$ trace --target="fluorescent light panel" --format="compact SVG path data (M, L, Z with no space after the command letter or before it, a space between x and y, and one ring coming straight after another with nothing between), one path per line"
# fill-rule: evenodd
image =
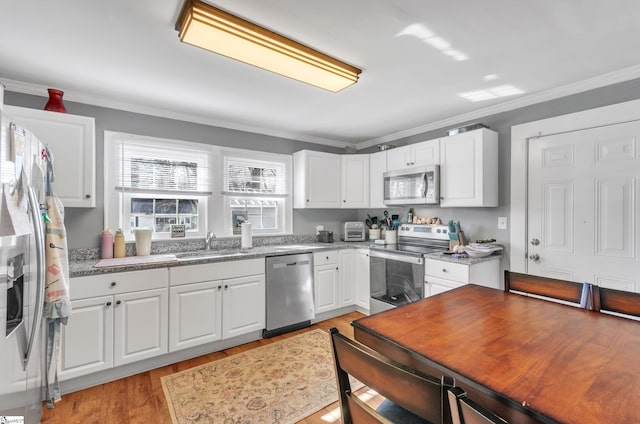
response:
M198 0L186 0L176 23L181 41L240 61L297 80L334 92L337 92L357 82L361 70L276 33Z

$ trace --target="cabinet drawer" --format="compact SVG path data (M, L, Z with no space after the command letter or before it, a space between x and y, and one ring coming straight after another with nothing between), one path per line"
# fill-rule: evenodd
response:
M331 264L338 264L338 250L332 250L328 251L316 252L314 254L314 266L319 266Z
M215 263L173 267L169 269L169 280L171 286L201 282L228 279L261 274L265 273L265 259L248 259L248 260L217 262Z
M465 264L459 264L443 261L427 259L425 262L425 274L427 278L431 276L444 279L457 281L463 283L469 283L469 266Z
M114 273L91 276L78 277L70 279L70 294L71 300L80 299L98 296L111 295L143 290L162 288L168 287L168 268L161 268L159 269L154 269L135 271Z

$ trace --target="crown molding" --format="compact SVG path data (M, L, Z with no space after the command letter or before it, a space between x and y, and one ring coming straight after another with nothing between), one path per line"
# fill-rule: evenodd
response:
M287 131L277 130L242 124L232 123L203 116L182 113L170 110L145 106L133 103L112 100L65 89L64 99L69 101L130 112L206 125L240 131L310 143L324 145L339 148L344 148L354 143L339 140L313 136ZM4 78L0 76L0 81L2 81L8 91L48 98L46 94L48 86L23 82Z
M560 98L602 87L634 79L640 77L640 64L631 67L609 73L596 77L584 80L501 103L456 116L433 122L417 127L374 138L354 145L358 151L376 145L423 133L480 119L488 116Z

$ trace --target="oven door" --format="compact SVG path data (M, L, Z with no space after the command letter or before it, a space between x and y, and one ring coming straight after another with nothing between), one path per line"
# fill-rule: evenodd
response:
M416 255L382 251L370 249L370 276L371 298L370 312L375 313L419 300L423 298L424 282L424 257Z

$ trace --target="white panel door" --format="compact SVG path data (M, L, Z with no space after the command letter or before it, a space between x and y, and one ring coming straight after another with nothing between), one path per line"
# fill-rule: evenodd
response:
M226 280L223 281L223 316L222 320L223 324L223 337L224 339L264 329L266 324L266 297L265 274L257 275Z
M338 303L339 307L353 305L355 302L355 288L356 272L355 270L357 262L355 249L339 250L339 294Z
M365 208L369 207L369 155L361 154L363 155L341 155L341 163L342 201L341 208Z
M308 152L306 164L306 176L307 180L306 189L306 207L317 208L341 208L341 160L340 155L320 152Z
M170 295L169 344L169 351L174 351L222 339L222 281L210 281L206 282L181 285L170 288Z
M156 356L168 352L168 289L155 289L118 295L114 297L115 305L114 320L115 324L114 337L114 365L117 366Z
M314 292L315 310L316 314L333 310L338 307L338 268L336 264L314 266Z
M382 151L375 153L369 155L369 187L370 191L369 204L369 208L384 208L384 185L383 176L387 169L387 151Z
M607 287L639 292L640 264L637 257L639 246L638 207L640 172L640 161L638 157L638 140L640 136L640 122L633 122L544 137L529 141L528 258L528 273L580 282L584 281Z

